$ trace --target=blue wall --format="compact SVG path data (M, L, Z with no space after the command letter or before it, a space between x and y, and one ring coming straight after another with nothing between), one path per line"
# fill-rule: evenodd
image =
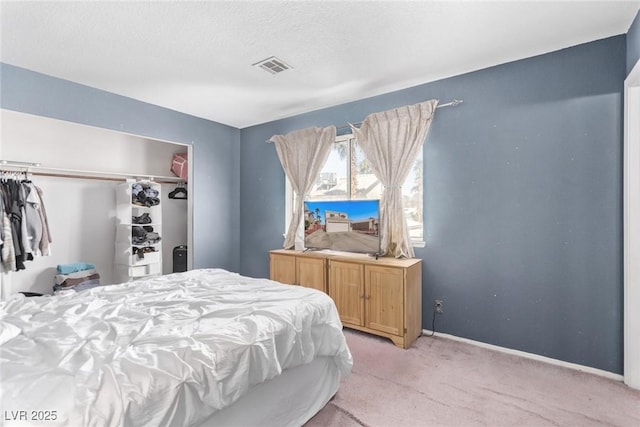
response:
M264 142L274 134L282 134L300 128L361 121L367 114L435 98L445 102L457 97L465 100L462 106L437 110L424 150L425 232L426 248L415 251L423 261L423 326L430 329L433 299L444 299L444 315L437 317L437 331L615 372L622 373L623 342L622 227L622 94L626 65L626 39L623 35L371 98L248 128L241 130L241 274L268 277L268 250L282 247L284 226L284 175L273 146Z
M432 300L445 299L445 314L437 318L437 331L621 373L622 363L622 87L628 64L640 55L634 42L639 26L637 17L627 36L620 36L270 123L241 130L5 64L0 64L1 108L194 145L194 267L220 267L254 276L268 277L268 250L281 247L284 224L284 176L273 146L265 142L271 135L311 126L339 125L362 120L367 114L435 98L445 102L455 97L465 99L463 106L438 110L425 146L425 232L427 247L416 252L423 261L423 326L430 329Z
M193 185L194 213L193 223L194 233L194 268L219 267L238 272L239 239L238 235L239 223L239 175L240 131L234 128L82 85L2 63L0 67L0 108L59 119L154 138L189 144L193 144L193 159L194 181ZM33 159L41 162L45 159Z
M627 76L640 58L640 12L638 12L631 26L628 31L627 36Z

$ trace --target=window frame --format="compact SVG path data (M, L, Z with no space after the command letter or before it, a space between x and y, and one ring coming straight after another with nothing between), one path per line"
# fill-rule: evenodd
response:
M283 236L285 237L293 214L294 194L292 186L288 178L285 173L285 211L284 232ZM422 225L423 229L423 239L411 239L411 245L415 248L424 248L426 244L424 237L425 224L423 215ZM334 143L339 143L353 139L355 140L355 136L351 133L337 136ZM351 162L347 161L347 176L351 177ZM423 191L422 198L424 204L424 188ZM423 170L424 168L424 156L423 158ZM350 187L350 178L348 181ZM350 194L349 190L347 194Z

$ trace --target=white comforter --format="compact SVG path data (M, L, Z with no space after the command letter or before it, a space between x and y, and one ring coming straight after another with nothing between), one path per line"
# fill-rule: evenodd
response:
M277 376L285 369L308 363L317 356L333 356L343 375L350 373L352 362L335 305L327 295L311 289L280 284L264 279L251 279L219 269L208 269L168 275L149 280L97 288L71 295L27 299L20 295L0 303L0 404L2 421L7 425L30 425L43 418L41 425L105 426L196 425L214 412L235 402L253 386Z

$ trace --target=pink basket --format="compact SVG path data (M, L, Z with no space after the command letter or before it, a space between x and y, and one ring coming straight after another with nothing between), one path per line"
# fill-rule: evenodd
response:
M175 175L179 177L186 182L188 178L188 162L187 153L177 153L173 155L171 170Z

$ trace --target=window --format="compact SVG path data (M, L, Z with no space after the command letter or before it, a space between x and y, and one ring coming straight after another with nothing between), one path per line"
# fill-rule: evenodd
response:
M380 199L384 187L375 176L352 134L338 137L328 159L318 177L316 183L307 196L308 200ZM402 188L404 210L410 237L414 246L423 246L423 157L422 150ZM286 183L286 214L285 229L289 226L292 210L294 194L287 178Z

